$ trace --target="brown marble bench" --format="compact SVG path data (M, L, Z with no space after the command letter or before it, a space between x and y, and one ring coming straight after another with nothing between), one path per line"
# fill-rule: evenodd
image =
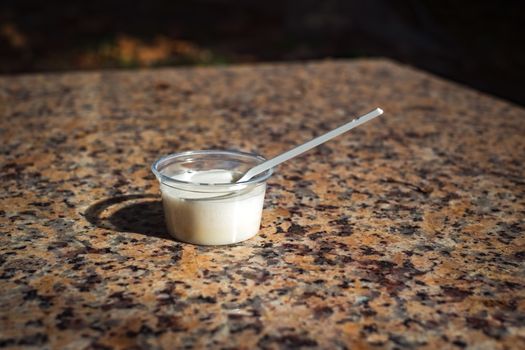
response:
M525 111L514 105L387 60L356 60L290 64L31 75L0 77L0 347L79 348L105 349L206 347L215 348L363 348L382 346L389 348L525 348L525 168ZM176 242L166 235L156 182L148 167L160 155L184 150L217 148L253 151L270 157L377 106L384 108L386 115L278 168L269 183L261 231L254 239L229 247L200 247Z

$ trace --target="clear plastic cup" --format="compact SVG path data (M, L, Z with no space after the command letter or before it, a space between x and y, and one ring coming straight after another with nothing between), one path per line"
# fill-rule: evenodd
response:
M271 169L247 181L238 183L196 183L185 179L185 174L216 170L224 170L240 175L266 159L258 155L234 151L208 150L202 150L172 154L161 158L152 165L152 171L159 180L167 228L170 234L177 239L185 242L202 245L220 245L231 244L243 241L256 235L260 227L266 187L266 180L273 174Z

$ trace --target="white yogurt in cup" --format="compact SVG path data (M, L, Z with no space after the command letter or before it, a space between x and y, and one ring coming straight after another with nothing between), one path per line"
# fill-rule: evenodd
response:
M173 154L161 158L152 165L152 170L159 181L168 232L177 239L185 242L202 245L220 245L231 244L243 241L256 235L260 227L267 179L272 175L272 168L246 182L232 183L235 178L266 159L254 154L233 151L205 150L203 151L192 151Z

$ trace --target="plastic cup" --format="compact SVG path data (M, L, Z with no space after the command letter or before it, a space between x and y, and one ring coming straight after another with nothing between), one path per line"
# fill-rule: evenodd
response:
M152 170L159 181L168 232L175 238L185 242L202 245L222 245L238 243L256 235L260 227L266 187L266 180L271 176L273 168L247 181L238 183L197 183L184 180L184 174L213 170L226 170L236 174L241 174L266 159L258 155L234 151L208 150L201 150L172 154L161 158L152 165Z

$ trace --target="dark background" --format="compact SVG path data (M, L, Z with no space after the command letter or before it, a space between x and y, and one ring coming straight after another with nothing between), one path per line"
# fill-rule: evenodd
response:
M520 1L449 1L427 0L400 1L394 0L279 0L247 0L243 1L221 0L170 1L166 0L136 1L52 1L4 0L0 3L0 74L14 74L27 72L176 65L202 65L332 58L389 57L518 103L525 106L525 45L523 24L524 14Z

